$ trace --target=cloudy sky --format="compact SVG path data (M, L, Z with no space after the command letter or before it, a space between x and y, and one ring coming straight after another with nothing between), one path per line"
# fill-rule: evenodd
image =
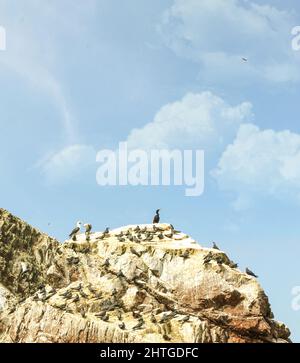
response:
M168 0L43 0L43 6L39 0L0 0L0 25L6 29L7 50L0 52L0 120L1 132L0 155L0 194L1 206L61 240L65 239L76 220L91 222L96 229L151 221L154 209L161 207L163 221L170 222L191 235L206 247L214 240L243 268L249 267L259 275L259 280L269 296L276 318L285 322L292 330L294 340L300 341L300 312L292 309L292 289L300 284L299 258L300 248L300 127L299 119L300 52L292 49L292 29L300 23L300 3L295 0ZM205 190L201 197L185 197L184 187L135 187L131 186L99 187L96 182L96 152L105 149L116 149L120 141L127 141L131 148L201 149L205 151Z

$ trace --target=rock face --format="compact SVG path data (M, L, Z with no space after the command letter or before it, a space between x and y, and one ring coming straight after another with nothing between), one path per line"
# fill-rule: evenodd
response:
M28 225L0 208L0 342L197 342L289 342L290 333L285 325L274 320L267 297L255 278L250 277L237 269L224 252L202 247L187 235L177 231L169 224L128 226L114 230L109 233L93 233L89 236L79 235L76 241L67 241L62 244Z

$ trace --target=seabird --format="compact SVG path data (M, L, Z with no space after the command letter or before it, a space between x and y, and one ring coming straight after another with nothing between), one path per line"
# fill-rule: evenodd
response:
M99 318L103 318L106 314L106 311L101 312L94 315Z
M121 322L122 318L122 314L120 310L118 310L117 313L118 320L120 320Z
M208 264L213 258L212 252L209 252L204 258L203 260L204 264Z
M72 293L70 291L66 291L66 292L60 294L60 296L65 298L66 299L71 299L72 297Z
M136 243L140 243L140 240L135 236L133 237L133 241Z
M159 270L151 269L150 270L154 276L158 278L159 276L160 278L160 274Z
M101 320L106 322L109 321L109 315L104 315L101 319Z
M215 242L213 242L213 249L220 250L218 246L217 246Z
M246 269L246 274L247 274L253 277L258 278L258 276L253 272L247 268Z
M110 233L109 228L110 227L107 227L104 232L105 236L106 235Z
M80 232L82 223L79 221L78 221L75 228L72 231L69 236L71 238L75 241L76 241L76 235Z
M164 236L161 232L158 236L158 237L160 240L164 239Z
M117 294L117 290L115 287L112 292L112 296L118 295Z
M109 259L106 259L103 265L103 267L109 267L110 265Z
M138 319L142 318L142 316L140 312L138 311L132 311L132 316L135 318L140 318Z
M138 225L134 230L134 232L140 232L140 227Z
M154 314L152 312L151 317L151 319L150 319L152 323L155 323L153 324L157 323L157 321Z
M83 288L82 287L81 283L77 286L71 287L72 290L79 291Z
M86 310L83 306L82 308L81 306L80 313L82 317L82 318L86 318Z
M84 224L85 229L86 229L85 233L88 234L90 233L92 229L92 225L90 224Z
M120 270L117 275L118 279L119 278L125 277L122 271Z
M118 237L118 241L122 243L124 243L126 241L125 238Z
M238 264L232 261L230 261L229 267L234 268L238 268Z
M189 251L187 250L180 256L185 259L189 258Z
M157 211L156 209L156 214L153 219L153 224L158 224L160 221L160 214L159 216L160 209L158 209Z
M130 249L131 253L135 254L137 257L141 257L141 253L137 252L133 247L130 247Z
M135 326L134 325L133 330L137 330L142 328L144 324L144 321L142 317L139 319L139 323Z
M242 57L242 59L244 62L248 62L248 59L244 57Z
M89 295L85 294L85 292L81 290L80 293L80 295L84 298L88 298L88 296Z

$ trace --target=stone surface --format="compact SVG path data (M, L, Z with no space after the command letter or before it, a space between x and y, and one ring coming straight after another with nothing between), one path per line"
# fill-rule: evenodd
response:
M106 235L100 232L89 236L79 235L76 241L66 241L62 244L28 225L0 208L0 342L207 342L289 342L290 332L285 325L274 320L267 297L256 279L249 276L232 267L232 263L224 252L202 247L186 234L172 230L172 226L168 224L157 224L158 231L153 231L153 225L139 225L143 232L135 232L136 225L119 228Z

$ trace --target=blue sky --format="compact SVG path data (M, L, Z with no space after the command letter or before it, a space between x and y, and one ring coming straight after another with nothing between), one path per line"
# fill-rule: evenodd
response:
M299 115L300 53L291 49L291 29L300 24L300 4L295 0L282 1L194 0L84 0L43 1L43 5L37 0L0 0L0 23L7 31L7 50L0 52L0 117L1 132L0 155L0 194L1 206L63 241L78 219L92 223L96 229L150 221L156 208L161 207L163 221L170 222L191 235L203 245L208 247L214 239L244 269L247 265L260 276L259 280L269 297L276 319L284 321L291 328L294 341L300 341L300 311L292 311L292 287L300 285L299 261L300 247L299 211L300 207L300 132ZM206 154L204 195L196 198L185 197L183 187L99 187L96 183L96 151L106 148L115 149L120 141L127 141L133 147L155 148L159 145L174 148L204 149ZM241 57L249 58L247 63L241 61Z

